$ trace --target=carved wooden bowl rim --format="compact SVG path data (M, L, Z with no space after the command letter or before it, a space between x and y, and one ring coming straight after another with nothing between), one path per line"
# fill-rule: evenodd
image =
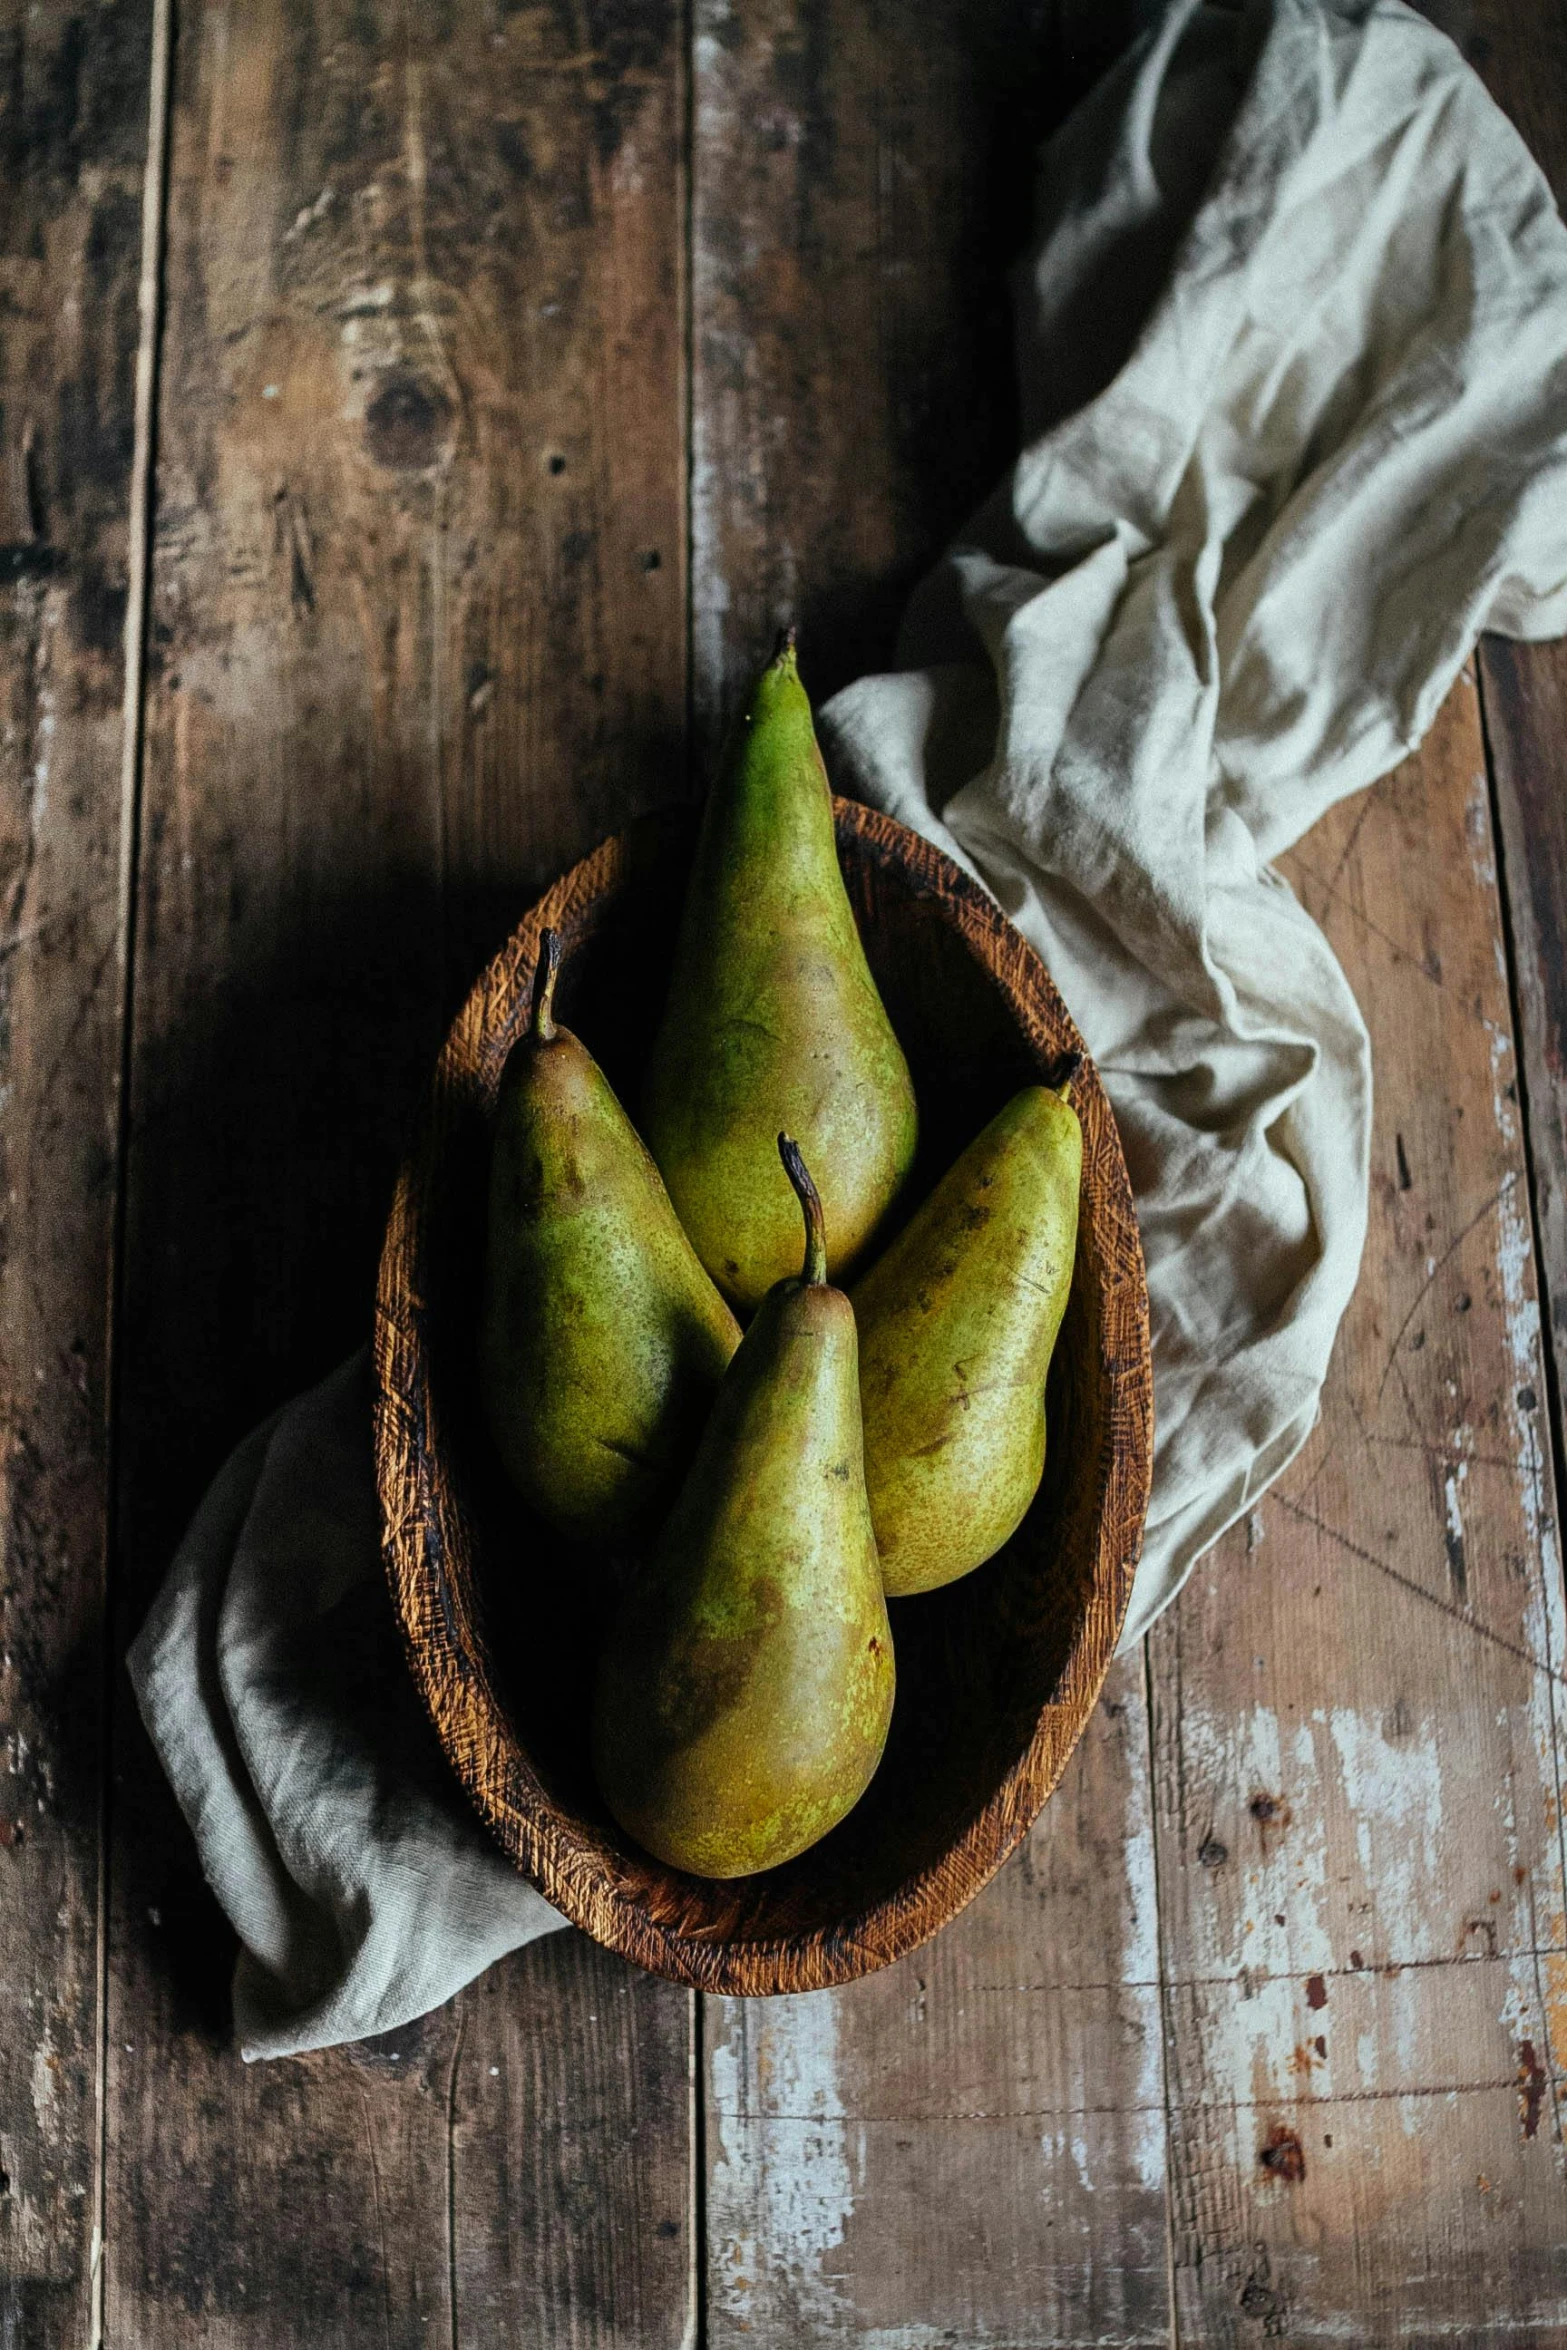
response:
M441 1469L442 1437L429 1375L427 1273L445 1141L460 1106L493 1095L505 1055L523 1023L541 931L564 930L635 872L638 828L605 841L539 898L470 992L443 1047L413 1147L397 1181L379 1269L374 1345L376 1469L387 1571L412 1673L459 1781L516 1865L573 1924L646 1969L711 1993L768 1995L842 1985L904 1955L932 1936L981 1890L1021 1841L1053 1790L1097 1700L1125 1615L1145 1518L1152 1461L1152 1392L1146 1283L1131 1189L1113 1115L1090 1057L1042 961L990 898L931 843L878 811L838 799L835 810L841 854L894 870L986 967L1039 1064L1073 1047L1085 1053L1074 1095L1084 1130L1083 1226L1097 1270L1100 1348L1095 1372L1107 1434L1093 1460L1100 1477L1094 1562L1069 1654L1027 1746L939 1858L831 1926L769 1938L730 1937L681 1914L680 1888L699 1896L701 1887L613 1845L604 1828L590 1834L545 1791L509 1719L456 1562L467 1565L473 1533ZM669 1917L652 1915L635 1882L662 1875L670 1884Z

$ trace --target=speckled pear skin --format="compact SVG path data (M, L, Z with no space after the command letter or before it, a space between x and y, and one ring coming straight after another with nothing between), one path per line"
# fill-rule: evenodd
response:
M817 1841L847 1814L872 1779L885 1745L895 1689L892 1641L863 1479L855 1327L850 1301L837 1289L797 1276L774 1287L756 1314L726 1375L700 1449L651 1561L625 1597L600 1662L593 1723L594 1766L609 1810L641 1845L666 1864L707 1878L736 1878L777 1866Z
M1071 1288L1081 1187L1082 1139L1078 1116L1060 1091L1035 1085L1017 1094L973 1141L852 1294L858 1329L867 1486L887 1594L896 1597L927 1591L967 1574L993 1555L1020 1525L1041 1482L1046 1452L1046 1375Z
M554 979L548 974L539 994L545 1017L515 1046L502 1077L493 1136L480 1352L480 1386L487 1423L508 1475L532 1508L572 1539L605 1546L649 1541L693 1456L722 1374L739 1342L739 1328L682 1231L655 1165L590 1052L548 1014Z
M712 1278L744 1312L798 1266L799 1212L779 1166L774 1139L781 1127L796 1136L808 1165L819 1171L827 1224L829 1273L836 1281L851 1271L909 1172L916 1141L916 1107L909 1069L870 973L838 863L831 797L792 643L786 640L754 687L735 725L707 803L683 913L668 1001L649 1065L642 1126L681 1219Z

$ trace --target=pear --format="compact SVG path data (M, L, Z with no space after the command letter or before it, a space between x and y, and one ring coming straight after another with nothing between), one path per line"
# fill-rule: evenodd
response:
M797 1136L808 1163L821 1170L830 1272L835 1279L851 1270L909 1172L916 1141L916 1108L909 1070L871 976L837 860L830 792L790 635L755 685L736 723L707 803L684 908L668 1002L652 1053L644 1103L644 1131L682 1221L711 1276L740 1309L751 1310L796 1262L798 1219L773 1153L780 1125Z
M1041 1482L1046 1452L1046 1375L1070 1291L1078 1223L1083 1138L1069 1090L1079 1055L1058 1087L1032 1086L1017 1094L973 1141L855 1290L867 1485L887 1594L901 1596L933 1589L971 1571L993 1555L1020 1524Z
M740 1337L737 1323L703 1270L675 1215L657 1169L591 1053L552 1016L561 940L545 931L531 1029L513 1050L502 1077L494 1127L480 1346L480 1385L487 1424L507 1472L525 1499L560 1531L579 1541L620 1545L651 1533L690 1462L715 1391Z
M648 1851L672 1866L707 1878L734 1878L779 1865L823 1836L853 1807L874 1774L885 1744L895 1688L892 1644L863 1478L854 1314L844 1293L827 1285L822 1207L794 1143L782 1136L778 1144L806 1217L804 1273L775 1285L755 1315L726 1374L698 1453L652 1558L625 1597L600 1662L592 1729L595 1768L609 1810Z

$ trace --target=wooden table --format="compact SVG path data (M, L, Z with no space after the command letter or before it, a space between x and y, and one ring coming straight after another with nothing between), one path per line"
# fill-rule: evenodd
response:
M1567 1658L1558 1509L1567 1318L1567 653L1486 643L1417 759L1318 828L1287 868L1342 958L1373 1028L1378 1088L1370 1241L1316 1439L1113 1681L1069 1776L1021 1857L934 1947L851 1991L771 2004L700 2002L562 1934L388 2042L245 2070L227 2036L228 1938L139 1728L118 1659L206 1477L245 1426L363 1336L389 1175L436 1040L463 984L544 879L636 809L695 789L741 676L789 615L818 695L883 659L908 588L1012 445L1004 270L1025 216L1032 144L1118 37L1112 7L1003 0L183 0L174 41L167 0L0 0L3 812L0 1075L0 2342L4 2350L733 2345L1567 2344L1567 2222L1559 2105L1567 2056L1567 1922L1560 1809ZM1562 186L1567 179L1567 18L1559 0L1445 0L1440 11Z

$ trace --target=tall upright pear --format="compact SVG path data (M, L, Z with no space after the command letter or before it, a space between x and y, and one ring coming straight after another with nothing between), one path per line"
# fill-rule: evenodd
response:
M759 678L738 718L708 799L682 919L670 993L649 1066L643 1127L681 1220L711 1276L740 1308L751 1309L791 1270L797 1255L797 1210L779 1169L773 1140L781 1127L796 1135L808 1164L819 1170L833 1278L850 1272L908 1173L916 1143L916 1110L909 1070L869 970L837 860L831 798L791 635Z
M1032 1086L1017 1094L974 1140L852 1294L858 1326L867 1488L888 1595L923 1592L964 1575L993 1555L1020 1524L1041 1482L1046 1450L1046 1377L1069 1295L1076 1249L1082 1158L1081 1127L1070 1101L1071 1069L1056 1087Z
M480 1391L490 1431L510 1477L527 1500L558 1529L579 1540L613 1544L650 1535L695 1451L707 1410L740 1336L733 1316L707 1277L674 1213L657 1170L594 1058L552 1015L561 944L555 931L544 932L531 1031L514 1047L502 1078L493 1136L480 1349Z
M672 1866L708 1877L738 1877L778 1865L825 1835L858 1800L881 1759L895 1690L891 1638L863 1478L854 1314L845 1295L826 1284L822 1208L794 1144L779 1141L807 1220L804 1272L770 1291L730 1363L697 1456L650 1562L628 1591L601 1659L592 1730L596 1774L611 1812L646 1849Z

